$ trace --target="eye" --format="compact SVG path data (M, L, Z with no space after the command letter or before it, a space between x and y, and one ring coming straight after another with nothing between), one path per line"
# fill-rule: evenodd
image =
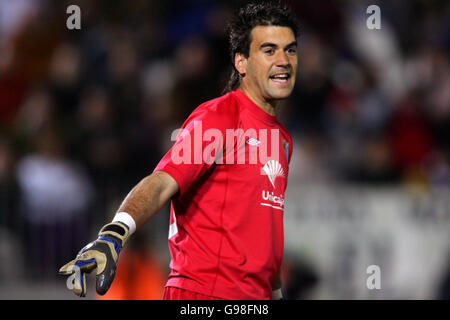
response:
M290 47L292 48L288 48L287 51L288 54L296 54L297 52L297 48L295 47Z
M268 55L273 55L275 52L276 51L272 48L268 48L270 49L267 49L263 52Z

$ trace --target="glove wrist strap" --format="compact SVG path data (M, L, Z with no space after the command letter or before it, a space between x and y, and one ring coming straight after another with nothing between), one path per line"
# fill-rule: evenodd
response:
M99 237L106 237L110 236L113 240L117 241L120 248L123 248L130 234L128 226L123 223L119 222L111 222L102 227L98 234Z

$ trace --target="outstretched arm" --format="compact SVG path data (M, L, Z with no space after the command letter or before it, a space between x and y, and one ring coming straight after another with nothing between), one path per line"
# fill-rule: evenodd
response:
M137 229L146 223L152 216L162 208L167 201L179 191L179 187L176 181L168 174L162 171L158 171L141 180L130 192L122 203L112 222L102 227L98 235L98 239L85 246L78 254L75 259L63 266L59 271L60 274L70 276L67 282L68 287L72 289L75 294L82 297L86 296L86 273L90 273L97 268L96 285L96 289L97 293L102 295L107 292L114 279L119 254L130 235Z
M150 220L151 217L156 213L179 191L179 187L176 181L168 174L162 171L158 171L141 180L130 192L123 201L118 210L118 212L126 212L132 217L136 224L136 229L138 229Z

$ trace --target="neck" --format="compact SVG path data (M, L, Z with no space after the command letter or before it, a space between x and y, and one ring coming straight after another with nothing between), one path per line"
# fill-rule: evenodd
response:
M243 84L238 88L243 92L243 93L259 107L271 115L276 116L279 105L279 101L277 100L268 101L263 98L264 97L259 97L251 91Z

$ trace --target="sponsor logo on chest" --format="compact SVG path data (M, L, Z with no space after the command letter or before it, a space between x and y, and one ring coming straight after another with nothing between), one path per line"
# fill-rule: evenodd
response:
M261 171L261 175L266 175L271 184L273 189L277 189L276 184L277 179L285 179L286 175L282 165L276 160L269 160L263 167ZM283 211L284 211L284 190L281 191L281 194L278 195L273 191L262 190L262 201L259 205L266 206Z

